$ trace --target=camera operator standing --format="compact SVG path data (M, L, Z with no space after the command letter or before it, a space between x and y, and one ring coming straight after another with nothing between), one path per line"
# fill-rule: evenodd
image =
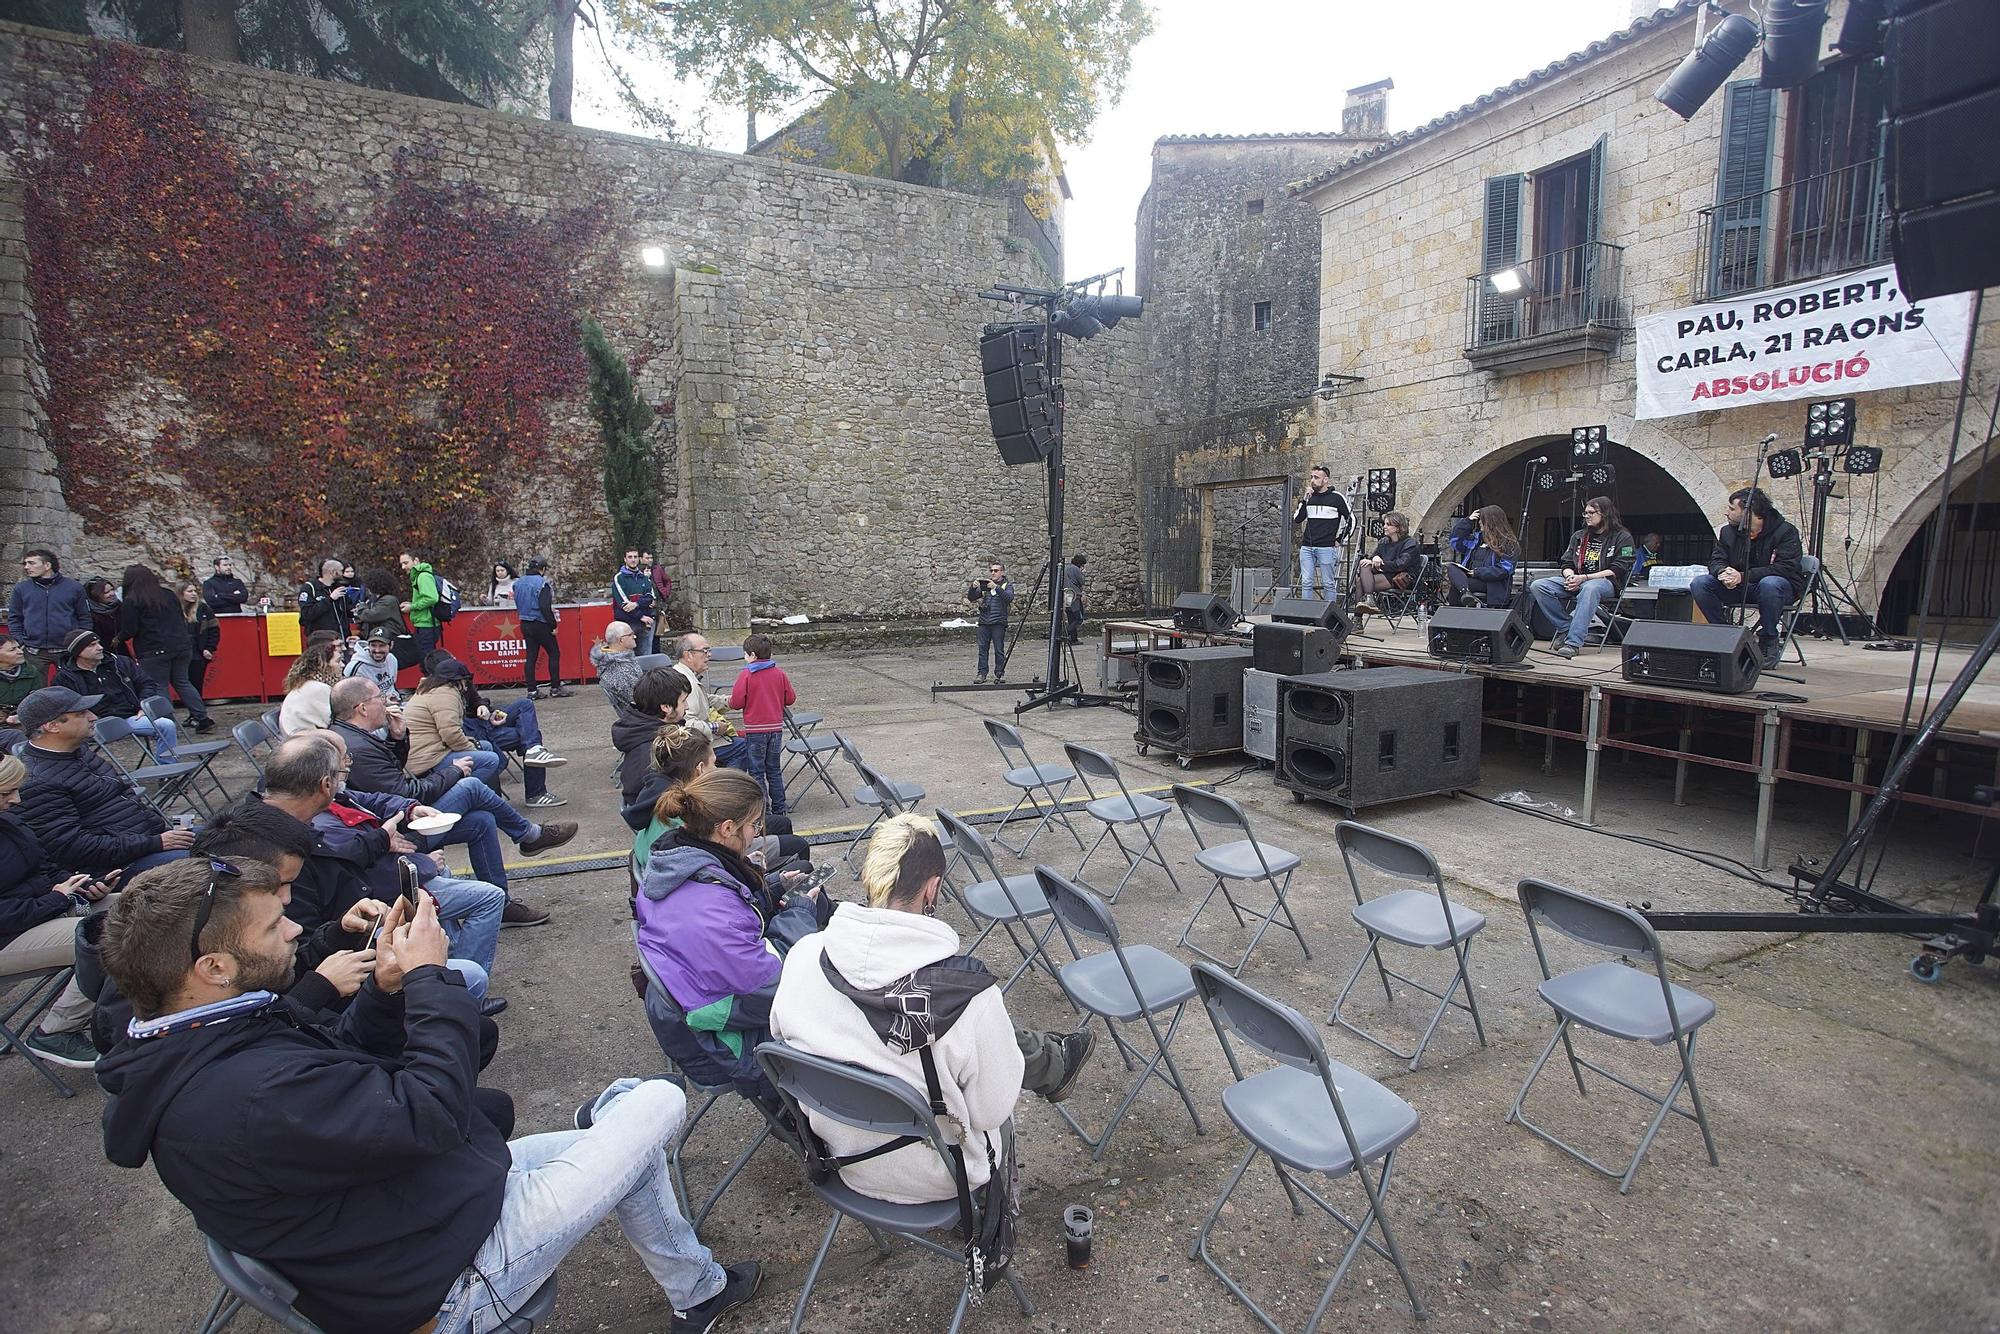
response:
M995 682L1004 682L1006 655L1006 634L1010 605L1016 594L1001 564L996 561L989 566L988 576L969 583L965 595L966 601L976 606L978 625L978 670L975 685L987 681L989 646L992 654Z

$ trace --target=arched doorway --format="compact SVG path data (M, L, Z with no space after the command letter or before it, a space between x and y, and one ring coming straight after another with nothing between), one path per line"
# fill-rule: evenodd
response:
M1498 505L1520 526L1524 497L1528 505L1526 522L1521 531L1524 556L1530 560L1555 560L1568 536L1579 526L1582 504L1593 495L1608 493L1619 508L1624 525L1638 537L1657 532L1663 539L1663 564L1697 564L1706 562L1715 537L1704 508L1671 473L1641 453L1620 443L1607 443L1607 461L1616 475L1610 487L1593 486L1569 466L1570 444L1567 435L1530 441L1473 478L1460 497L1445 497L1455 514L1490 504ZM1538 472L1552 476L1556 484L1546 489L1530 483ZM1533 462L1546 455L1546 465Z
M2000 456L1992 456L1983 468L1973 471L1954 486L1941 515L1946 531L1930 609L1933 618L1942 618L1948 641L1977 642L2000 613ZM1913 633L1918 615L1925 562L1940 515L1934 508L1905 545L1883 586L1877 621L1886 633ZM1936 619L1926 633L1936 634Z

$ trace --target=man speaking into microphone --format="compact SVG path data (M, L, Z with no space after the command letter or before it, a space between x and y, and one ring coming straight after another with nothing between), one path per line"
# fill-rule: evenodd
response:
M1292 517L1292 524L1304 524L1299 551L1300 596L1313 597L1316 578L1322 591L1317 595L1330 601L1335 598L1339 585L1340 547L1352 525L1351 512L1345 498L1333 488L1329 471L1324 464L1316 464L1310 470L1307 487Z

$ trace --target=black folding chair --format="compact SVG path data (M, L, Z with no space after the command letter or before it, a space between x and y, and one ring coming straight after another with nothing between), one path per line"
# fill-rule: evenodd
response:
M203 1241L207 1258L222 1287L201 1326L198 1334L220 1334L246 1305L291 1334L321 1334L320 1327L302 1316L293 1305L299 1290L271 1266L234 1251L204 1234ZM501 1324L489 1327L499 1334L531 1334L547 1325L557 1292L556 1278L553 1274Z

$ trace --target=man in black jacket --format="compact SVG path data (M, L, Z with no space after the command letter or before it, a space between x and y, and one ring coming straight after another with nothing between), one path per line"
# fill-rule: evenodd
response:
M1583 509L1584 527L1573 534L1565 547L1561 574L1537 579L1529 587L1542 629L1550 629L1553 650L1559 657L1572 658L1580 652L1599 606L1608 600L1614 603L1629 577L1638 554L1635 540L1621 524L1617 507L1608 495L1590 498Z
M1312 467L1292 519L1294 525L1303 524L1299 552L1299 590L1302 597L1313 597L1316 581L1321 589L1319 595L1329 601L1338 597L1341 548L1352 526L1352 514L1345 498L1334 488L1328 467L1320 463Z
M86 872L117 884L147 868L185 855L195 836L187 829L169 828L165 819L143 800L112 764L89 750L96 699L53 685L30 694L17 711L29 742L22 757L29 772L20 803L20 816L35 832L50 866Z
M243 581L235 576L230 558L224 556L213 559L213 574L202 582L203 599L216 614L240 613L249 599L249 591Z
M459 977L445 967L446 941L428 894L406 921L398 903L378 938L374 974L336 1025L275 993L291 978L298 926L286 917L277 877L260 863L195 860L150 874L123 895L104 927L102 962L136 1011L126 1039L99 1063L107 1157L135 1169L150 1156L163 1183L190 1211L203 1234L271 1265L298 1287L297 1309L329 1333L416 1329L435 1318L437 1334L492 1327L540 1288L567 1252L611 1209L672 1305L674 1331L706 1331L723 1311L750 1299L762 1276L756 1263L720 1268L676 1208L665 1150L685 1120L685 1095L666 1080L620 1080L577 1113L580 1129L508 1142L477 1101L478 1014Z
M1802 595L1806 581L1802 560L1802 545L1798 529L1784 518L1761 489L1742 488L1729 496L1726 525L1719 529L1708 563L1709 574L1696 576L1689 587L1692 598L1711 624L1727 624L1726 605L1741 605L1754 600L1759 612L1758 641L1764 669L1777 668L1781 657L1780 632L1783 610Z
M110 655L95 632L87 630L72 631L62 647L60 661L52 683L100 700L94 711L100 717L121 719L129 723L134 732L153 739L153 754L160 763L173 763L178 755L179 727L171 717L155 719L143 712L143 699L165 693L142 666L127 656Z
M322 561L319 577L305 582L300 586L297 596L300 613L300 634L308 639L313 632L323 630L343 639L347 636L347 615L350 604L346 596L346 583L342 576L343 561L330 558Z

